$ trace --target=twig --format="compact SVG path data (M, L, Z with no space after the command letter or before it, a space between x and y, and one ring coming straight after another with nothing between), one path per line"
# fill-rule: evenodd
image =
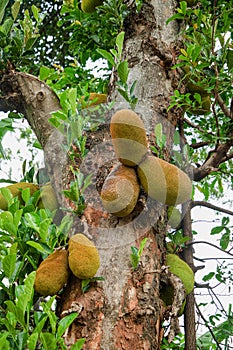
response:
M196 302L196 307L200 316L204 322L206 327L207 327L214 340L216 344L218 349L221 350L221 349L220 345L215 336L212 330L204 316L200 310L199 306L198 306Z
M202 133L210 135L216 137L216 136L215 134L211 132L207 132L197 125L190 121L186 118L183 118L184 123L185 122L192 127L198 130Z
M197 206L202 206L206 207L210 209L216 210L233 216L233 211L228 210L212 204L205 201L192 201L190 204L191 209Z
M204 241L193 241L191 242L187 242L185 243L189 246L196 244L206 244L211 246L231 256L233 256L233 254L232 254L227 251L226 251L212 243ZM205 260L204 257L203 260ZM216 261L216 258L215 259Z

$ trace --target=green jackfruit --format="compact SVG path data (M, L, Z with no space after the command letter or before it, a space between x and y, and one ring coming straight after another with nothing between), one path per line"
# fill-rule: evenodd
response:
M69 243L68 252L69 250L68 262L69 260L69 266L73 274L80 279L86 279L94 277L99 268L100 264L100 260L98 251L94 244L85 236L82 233L76 234L70 238Z
M193 291L194 287L194 274L192 270L188 264L177 256L176 254L167 254L166 259L166 264L169 268L169 271L173 274L180 278L184 286L187 295L191 293Z
M129 166L134 166L140 163L147 152L147 140L145 128L143 122L137 114L131 110L125 109L118 111L112 116L110 126L110 131L115 152L117 157L122 164Z
M201 100L201 105L200 107L196 107L188 109L188 111L195 115L205 115L205 114L210 112L211 102L210 96L203 96Z
M97 105L108 102L107 101L107 96L106 94L96 93L90 93L89 96L88 102L84 101L84 97L81 98L80 101L82 104L82 108L86 108Z
M21 196L21 191L27 188L31 189L30 190L30 194L33 195L33 193L39 190L39 186L31 183L21 182L11 185L4 187L8 189L9 189L13 197L14 198L18 196L19 199L21 204L22 204L23 206L24 202ZM5 210L9 209L8 208L8 206L7 202L1 193L0 194L0 209Z
M81 4L81 8L83 12L88 13L96 12L95 11L97 6L99 6L103 4L103 0L82 0Z
M101 192L101 197L104 208L110 213L116 216L120 217L124 217L128 215L132 212L136 205L138 198L140 189L135 170L132 168L119 164L113 169L107 177L103 185Z
M172 206L171 205L168 209L168 225L169 225L173 228L175 229L176 228L180 225L181 221L181 215L180 211L176 208Z
M40 209L46 208L53 212L55 210L59 207L55 193L51 184L52 183L48 183L45 185L40 189L41 193L39 199L37 203L37 207Z
M191 180L185 173L175 166L161 159L154 156L148 156L137 168L138 177L144 189L151 198L161 202L161 203L173 206L178 204L183 203L191 198L192 186Z
M36 276L34 286L35 291L44 296L53 295L57 294L63 287L67 282L69 274L68 258L68 254L66 250L62 249L63 250L57 250L48 256L39 266L36 272Z

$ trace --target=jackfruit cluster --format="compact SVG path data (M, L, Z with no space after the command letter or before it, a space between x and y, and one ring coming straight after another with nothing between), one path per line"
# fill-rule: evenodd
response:
M170 272L175 275L181 280L183 284L185 289L186 295L190 294L193 291L194 287L194 274L192 270L188 264L177 256L176 254L167 254L166 259L166 264L168 267ZM174 292L174 287L171 285L163 285L160 292L160 297L163 301L165 305L166 306L171 305L173 304ZM183 313L186 301L185 299L180 310L178 316L181 316Z
M94 244L85 236L79 233L70 238L68 246L68 250L63 249L57 250L48 256L39 266L36 272L36 276L34 284L34 288L36 292L44 296L53 295L57 294L67 283L70 271L77 277L80 279L88 279L94 277L100 265L100 260L98 251Z
M110 124L110 131L114 149L117 157L123 166L119 166L111 172L104 182L101 194L102 203L106 210L110 213L120 217L127 216L132 212L136 205L139 194L139 186L141 185L149 197L162 203L172 206L182 203L191 198L192 184L189 177L185 173L175 166L157 157L148 154L146 131L143 122L137 114L130 110L125 109L117 111L112 117ZM130 183L127 188L127 181Z

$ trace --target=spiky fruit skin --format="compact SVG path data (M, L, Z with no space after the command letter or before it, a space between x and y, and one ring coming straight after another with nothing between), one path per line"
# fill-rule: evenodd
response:
M33 195L33 193L34 193L39 190L39 186L31 183L21 182L20 183L16 183L12 185L6 186L10 191L12 195L14 198L18 196L19 199L21 204L22 204L23 206L24 202L21 196L21 191L27 188L31 189L30 190L30 194ZM8 206L7 202L1 193L0 194L0 209L5 210L9 209L8 208Z
M140 163L147 152L147 140L145 128L143 122L137 114L131 110L123 109L118 111L112 116L110 126L110 131L115 152L117 157L121 163L127 166L134 166Z
M138 166L137 171L140 182L144 189L151 198L160 202L167 205L172 206L183 203L191 198L192 186L191 180L185 173L175 166L159 158L153 156L149 156Z
M34 288L36 292L44 296L53 295L57 294L63 287L67 282L69 274L68 255L67 250L61 249L63 250L57 250L48 256L39 266L36 272L36 276L34 284Z
M166 264L169 268L169 271L173 274L180 278L184 286L187 295L191 293L194 288L194 274L192 270L188 264L177 256L176 254L167 254L166 259Z
M40 190L41 192L40 197L37 204L37 207L40 209L46 208L50 210L51 212L57 209L58 209L59 205L58 204L57 199L52 186L51 183L47 183L47 184L43 186Z
M99 6L103 4L103 0L82 0L81 4L81 8L83 12L88 13L96 12L95 11L97 6Z
M127 167L119 163L110 173L107 177L103 185L101 192L101 197L102 203L105 209L110 213L118 217L124 217L128 215L132 212L136 205L138 198L140 189L135 170L133 168Z
M80 279L86 279L94 277L99 268L100 264L100 260L98 251L94 244L85 236L79 233L71 237L69 241L69 245L68 249L69 253L68 259L70 268L73 274Z
M171 205L168 209L168 225L169 225L174 229L178 227L180 225L181 221L181 215L180 211L176 208L172 206Z

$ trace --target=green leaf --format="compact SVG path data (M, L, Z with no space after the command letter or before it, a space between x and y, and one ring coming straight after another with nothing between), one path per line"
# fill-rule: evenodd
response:
M122 61L124 62L120 62L117 68L117 71L121 82L124 84L127 82L129 72L128 63L127 61Z
M214 277L215 273L214 272L210 272L210 273L206 275L203 277L203 281L205 281L205 282L210 280Z
M149 238L145 238L141 241L140 246L138 253L138 256L141 257L142 253L148 239Z
M14 4L12 5L11 10L12 16L14 20L15 21L18 15L20 8L20 0L16 0Z
M44 350L57 350L57 345L55 336L53 334L46 332L42 333L41 333L40 337L43 345L44 346Z
M31 6L32 12L34 17L37 22L39 21L39 9L34 5Z
M0 28L1 32L5 34L6 37L9 33L11 29L14 22L11 18L7 18L9 19L6 19Z
M33 241L27 241L26 243L34 248L38 251L44 254L50 254L51 252L51 251L45 244L41 244Z
M23 199L25 203L29 203L28 202L31 196L30 192L30 188L26 188L24 189L23 189L21 193L22 199Z
M80 338L76 343L71 346L70 350L81 350L86 340L86 338Z
M117 65L116 64L114 60L114 58L108 51L101 49L97 49L96 51L110 63L113 67Z
M49 218L44 220L40 223L39 228L39 233L40 237L43 242L46 242L47 239L49 234L49 230L52 220L53 219Z
M122 53L124 40L125 32L121 31L123 32L121 32L117 35L116 42L118 57L119 61L120 60Z
M220 240L220 245L223 250L226 250L230 242L230 230L228 231L222 235L221 239Z
M9 2L9 0L1 0L0 3L0 25L2 21L5 13L5 9Z
M68 327L71 325L78 315L78 313L73 313L67 316L66 316L59 321L57 331L56 337L58 338L62 337L62 336Z
M51 72L51 71L48 67L44 66L40 67L40 69L39 76L40 80L46 80L49 76Z
M224 227L222 226L217 226L213 228L212 229L210 234L212 234L210 235L217 234L221 233L224 229Z
M3 265L2 263L4 273L9 279L11 278L14 272L16 266L16 262L17 256L16 254L10 254L6 256L5 256L3 260Z
M28 350L35 350L36 348L38 337L38 333L33 332L29 337L27 342L27 346Z

